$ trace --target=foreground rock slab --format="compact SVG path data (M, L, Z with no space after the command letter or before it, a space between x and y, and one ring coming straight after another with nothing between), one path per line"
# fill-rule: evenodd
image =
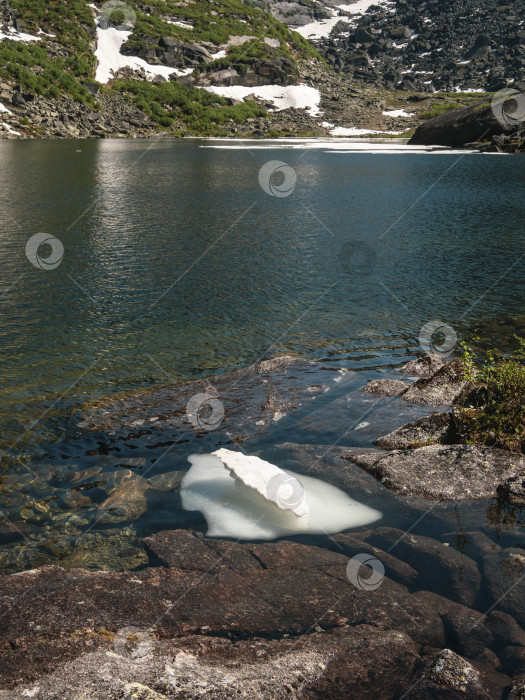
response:
M450 445L431 445L412 450L394 451L378 457L376 453L349 454L346 458L362 467L377 478L385 486L403 495L416 495L424 498L442 500L455 500L478 499L496 496L498 487L525 469L525 458L498 448L478 446Z

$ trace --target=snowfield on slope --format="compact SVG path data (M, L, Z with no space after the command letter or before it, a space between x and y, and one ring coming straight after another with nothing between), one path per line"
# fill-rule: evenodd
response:
M122 55L119 51L132 32L128 31L120 31L114 28L103 29L97 26L97 47L95 53L98 63L95 77L98 82L106 84L119 69L127 67L137 70L143 69L148 79L152 79L159 74L169 80L170 75L175 74L179 76L186 75L192 72L192 68L182 70L162 65L153 65L138 57Z
M307 108L312 117L320 114L319 106L321 97L319 90L302 84L289 86L273 85L267 85L252 87L239 86L219 87L213 86L205 87L206 90L217 95L241 101L247 96L252 94L261 99L271 102L275 105L275 111L280 111L289 108Z

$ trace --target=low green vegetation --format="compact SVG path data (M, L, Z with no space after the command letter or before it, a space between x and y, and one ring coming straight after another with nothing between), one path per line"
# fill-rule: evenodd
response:
M450 93L440 92L428 97L427 108L423 111L419 112L417 115L423 119L430 119L438 116L448 111L455 109L460 109L478 103L482 100L485 101L490 95L484 92L468 93Z
M483 356L480 366L473 351L466 344L462 344L466 377L473 382L475 387L465 401L463 406L457 413L455 420L458 433L464 442L502 447L517 452L525 452L525 338L516 337L518 348L511 354L505 358L497 351L490 350Z
M227 100L204 90L186 87L176 82L169 82L155 84L144 81L116 81L112 88L125 94L146 114L154 121L166 129L175 130L183 128L190 133L208 136L224 135L224 125L231 120L236 123L242 123L251 118L268 116L265 111L257 107L256 102L248 101L238 105L229 105Z
M90 45L90 27L94 32L94 24L91 10L83 0L52 0L45 2L38 0L11 0L11 6L23 23L24 28L28 33L35 34L40 30L55 37L44 36L37 44L23 44L19 42L5 41L0 42L0 77L15 80L25 91L55 98L64 93L76 100L96 106L96 102L85 85L94 79L96 60ZM57 45L61 51L50 51L49 41Z

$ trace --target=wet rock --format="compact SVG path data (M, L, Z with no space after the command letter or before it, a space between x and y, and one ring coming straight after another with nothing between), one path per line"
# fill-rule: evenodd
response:
M445 365L444 360L439 356L431 353L430 355L410 361L401 367L400 371L414 377L423 378L430 378L440 369Z
M366 385L363 390L368 393L376 395L383 395L389 397L393 397L401 395L402 393L406 391L409 385L405 382L400 380L386 379L382 379L378 380L373 380Z
M525 633L512 616L497 610L493 610L488 616L485 623L487 627L493 635L495 642L500 645L510 645L525 646Z
M525 553L522 549L510 548L483 557L482 564L482 570L484 581L492 605L513 617L521 627L525 626Z
M449 649L443 649L431 662L426 671L426 675L428 680L438 686L461 691L465 697L479 697L479 694L485 694L480 681L479 673L464 659Z
M446 547L439 541L426 537L404 532L395 528L381 527L373 531L367 542L386 551L392 550L393 554L418 572L418 587L434 591L450 599L469 607L473 605L479 591L481 582L481 577L476 564L473 560L450 547Z
M464 378L464 368L461 359L457 359L452 362L445 365L429 378L422 378L413 383L410 387L402 396L403 400L415 403L433 406L452 405L466 391L469 386L469 382Z
M417 495L423 498L442 500L456 500L477 499L495 496L497 488L525 467L525 458L498 448L478 446L450 445L451 446L431 445L412 450L395 451L379 456L375 453L360 453L348 454L345 458L357 464L375 476L385 486L399 493Z
M521 675L513 679L513 683L507 700L525 700L525 675Z
M374 441L374 444L383 449L391 450L404 449L410 449L428 444L445 443L449 434L450 426L450 413L437 413L407 424L397 429L385 436L381 437Z

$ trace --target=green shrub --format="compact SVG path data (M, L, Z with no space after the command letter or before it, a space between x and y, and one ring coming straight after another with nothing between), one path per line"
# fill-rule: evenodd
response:
M525 452L525 338L517 338L519 348L508 357L502 357L498 351L487 351L480 368L476 368L475 353L467 346L462 343L464 364L466 368L466 377L472 381L475 377L476 387L465 400L463 408L459 410L455 420L458 433L464 442L498 446L511 450Z

